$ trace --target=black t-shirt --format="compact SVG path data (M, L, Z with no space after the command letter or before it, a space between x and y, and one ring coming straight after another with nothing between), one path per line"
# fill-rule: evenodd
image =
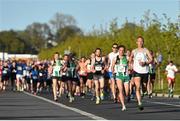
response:
M9 67L7 66L3 66L2 75L5 76L9 76Z

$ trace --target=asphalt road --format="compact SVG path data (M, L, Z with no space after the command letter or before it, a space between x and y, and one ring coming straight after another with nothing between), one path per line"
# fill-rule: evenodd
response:
M12 92L9 91L5 92L0 92L0 120L35 120L33 119L40 120L44 120L42 119L51 120L55 119L74 120L86 120L91 119L76 112L63 108L57 106L53 104L42 100L35 97L30 96L21 92L22 93L16 92Z
M104 101L99 105L95 105L95 101L91 101L89 96L87 96L83 99L80 97L75 97L75 101L73 103L69 103L65 95L60 98L57 103L52 100L52 93L42 93L35 96L29 93L25 92L14 92L8 91L6 92L0 92L0 119L10 120L13 119L28 119L30 120L35 119L39 120L44 119L52 119L77 120L75 119L82 120L94 119L121 120L167 120L180 119L180 99L172 99L161 97L154 97L151 99L145 97L143 100L144 110L140 112L137 108L137 105L135 99L126 104L127 110L123 112L121 110L121 105L118 103L116 104L109 100Z

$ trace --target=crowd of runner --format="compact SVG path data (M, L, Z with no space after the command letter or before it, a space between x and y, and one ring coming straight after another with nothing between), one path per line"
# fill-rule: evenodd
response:
M34 94L41 94L42 91L53 92L53 101L57 101L61 96L65 94L71 104L75 100L75 96L80 96L84 99L87 94L91 94L91 100L94 100L96 104L99 104L109 96L110 96L114 103L120 102L122 106L122 111L126 110L126 103L136 96L138 106L139 110L143 110L142 97L147 95L150 98L152 98L153 88L156 75L155 70L158 65L158 62L155 57L153 52L144 47L144 41L143 37L139 36L136 41L137 45L137 48L131 51L126 49L125 45L119 45L115 43L112 46L112 52L103 57L101 48L96 48L88 58L84 57L77 59L74 54L64 54L62 58L58 52L54 53L52 60L47 61L24 61L20 60L18 61L12 60L4 61L0 61L0 90L6 90L9 81L11 85L11 90L16 91L28 91ZM175 77L175 73L178 71L172 60L166 68L168 84L169 96L172 96L174 88Z

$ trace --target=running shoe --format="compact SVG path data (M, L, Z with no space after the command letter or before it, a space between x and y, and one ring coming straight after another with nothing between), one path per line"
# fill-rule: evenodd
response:
M96 104L100 104L100 98L98 96L96 99Z
M139 106L138 104L138 108L140 111L144 110L144 108L141 103Z
M101 93L101 97L100 95L101 100L104 100L104 93Z
M122 111L125 111L126 109L126 107L124 105L122 108Z

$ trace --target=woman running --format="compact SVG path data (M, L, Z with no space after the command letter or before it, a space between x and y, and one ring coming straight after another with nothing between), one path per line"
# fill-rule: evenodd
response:
M127 97L128 95L129 97L129 83L130 77L129 79L128 65L128 61L124 53L125 51L125 46L121 45L120 44L118 51L119 49L119 55L115 58L113 59L112 68L111 67L113 74L115 71L114 71L116 67L116 72L117 70L116 75L116 81L119 93L119 97L122 105L122 111L125 111L126 109L126 107L124 101L124 90ZM125 87L125 91L124 89Z
M148 66L151 62L152 61L152 57L148 49L144 48L144 38L141 36L139 36L136 41L136 43L138 47L139 48L134 49L131 54L130 59L130 66L133 62L133 68L134 74L133 72L135 86L136 88L136 95L138 103L138 106L139 110L143 110L144 109L142 105L141 94L141 85L142 87L143 94L145 92L147 88L148 76L149 69Z

